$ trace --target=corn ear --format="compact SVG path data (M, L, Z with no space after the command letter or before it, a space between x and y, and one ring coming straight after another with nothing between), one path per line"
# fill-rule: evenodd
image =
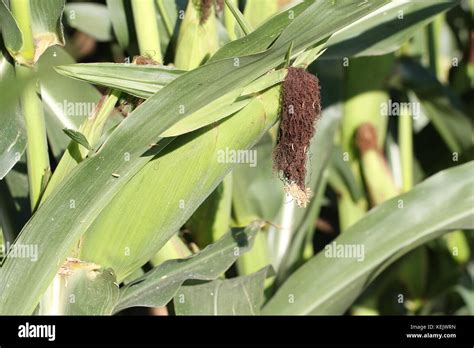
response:
M377 57L368 57L352 59L345 61L347 72L347 78L346 101L344 105L344 113L341 125L341 146L343 150L347 155L356 181L361 185L362 179L357 148L354 145L354 139L358 128L364 123L369 123L374 127L378 136L378 146L381 147L384 142L387 125L387 117L381 117L380 110L382 104L388 100L388 93L383 89L386 76L390 73L394 58L393 54ZM351 199L350 195L342 194L338 201L341 229L344 230L353 224L365 214L368 205L366 199L362 198L355 202ZM374 76L370 79L367 79L367 75ZM359 111L364 109L364 113Z
M278 0L247 0L246 5L244 11L244 17L250 24L254 28L256 28L266 20L278 11Z
M156 10L154 0L131 0L132 9L135 27L137 34L138 43L140 52L141 55L149 57L158 62L163 62L163 60L161 52L160 39L156 17Z
M361 162L363 169L363 174L371 200L372 205L378 205L389 199L398 195L399 193L396 187L385 157L377 150L373 149L363 153Z
M218 239L227 232L230 226L232 195L232 173L229 173L214 191L195 212L187 223L187 227L191 230L194 239L199 247L202 248Z
M365 123L360 126L357 131L356 141L359 148L361 160L361 164L363 175L372 205L378 205L400 193L397 188L393 177L385 157L377 144L377 135L374 127L370 123Z
M81 239L81 259L114 269L119 282L153 257L179 228L184 224L198 207L223 179L232 168L233 163L219 163L218 158L219 150L223 151L227 148L235 150L243 150L251 148L262 135L277 121L279 113L280 86L278 85L258 95L243 109L231 117L216 124L176 138L159 156L151 161L136 175L128 183L94 222ZM248 130L243 133L234 131L238 128Z
M465 264L470 260L471 254L469 243L467 238L463 231L458 230L446 234L442 237L446 243L449 251L455 261L460 264Z
M205 21L201 21L201 14L198 8L196 1L189 1L183 21L180 28L176 51L175 62L175 66L180 69L191 70L201 65L204 61L215 53L219 49L218 38L217 25L214 6L211 6L210 13L208 17Z
M224 21L224 25L227 31L230 40L233 41L243 36L242 30L240 29L238 24L228 5L226 4L224 8L224 13L223 17ZM226 0L230 3L235 6L237 6L238 2L237 0Z
M154 266L159 265L165 261L173 259L178 259L185 258L193 254L188 247L180 238L176 233L159 251L149 262Z

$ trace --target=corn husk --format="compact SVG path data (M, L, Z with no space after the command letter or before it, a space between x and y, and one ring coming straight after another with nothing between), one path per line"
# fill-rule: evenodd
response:
M246 150L252 147L265 132L277 121L279 113L280 87L277 85L257 95L248 105L231 117L218 123L178 137L156 158L148 163L125 187L99 216L84 235L81 241L80 259L114 269L119 282L153 257L174 233L188 220L191 215L224 178L232 168L235 163L219 163L218 158L219 151L223 151L227 148L235 150ZM236 132L235 129L246 129L246 132Z
M214 6L212 6L208 17L205 21L201 21L201 15L195 1L189 1L183 21L180 28L176 51L176 54L174 63L177 68L187 70L191 70L201 65L206 60L216 52L219 47L217 25Z

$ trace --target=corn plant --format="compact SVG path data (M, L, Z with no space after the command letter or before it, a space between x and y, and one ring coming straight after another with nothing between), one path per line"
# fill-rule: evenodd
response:
M406 314L451 312L437 296L450 285L459 298L455 311L472 314L471 232L474 227L473 205L472 120L467 116L472 107L458 96L473 92L473 60L465 48L465 37L449 28L449 15L472 16L465 4L452 1L353 0L349 1L205 0L106 0L106 4L82 1L48 0L4 0L0 1L1 55L0 219L1 223L0 314L112 315L137 307L155 308L153 313L246 315L394 313L379 304L391 285L401 294L390 302L395 310ZM430 294L420 280L428 271L428 247L458 265L458 278ZM442 160L421 163L415 148L424 128L430 128L433 142L444 147ZM404 102L423 105L423 126L413 123L413 109L404 109L394 123L382 111ZM450 32L461 53L462 72L441 49L441 29ZM327 211L336 210L338 217L327 223ZM447 71L451 69L459 82L450 84Z

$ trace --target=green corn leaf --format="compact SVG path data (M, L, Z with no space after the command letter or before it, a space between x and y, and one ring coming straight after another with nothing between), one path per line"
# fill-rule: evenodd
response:
M57 71L67 76L121 90L143 98L147 98L180 75L182 71L159 66L147 66L131 64L115 64L104 63L100 64L78 64L58 67ZM160 136L165 137L171 137L183 134L203 127L227 117L237 112L246 106L251 101L250 97L283 81L286 74L286 69L280 69L269 73L256 80L243 89L236 89L212 102L173 126ZM120 74L122 80L118 80L116 74Z
M251 26L244 17L234 2L229 0L225 0L226 7L230 10L236 22L240 27L244 34L245 35L246 35L250 34L253 30Z
M85 33L96 39L97 41L104 42L111 41L113 37L112 34L112 23L109 10L106 5L94 3L86 3L67 3L65 10L65 18L69 26Z
M87 139L81 132L71 129L63 129L64 133L75 142L81 145L86 148L86 149L91 150L92 148Z
M26 133L23 115L21 112L18 99L14 102L7 98L0 98L0 123L2 126L0 133L0 180L4 178L5 176L20 159L26 148ZM7 89L11 88L15 84L14 75L14 68L0 52L0 90L3 96Z
M306 1L295 6L290 9L279 14L248 35L238 40L232 41L223 47L213 55L210 61L215 61L230 57L235 57L258 53L264 51L279 37L286 27L290 25L296 17L302 14L312 3L311 1Z
M334 189L338 192L342 192L347 189L349 192L353 201L355 202L362 198L363 194L362 189L359 184L354 177L352 170L348 162L344 160L344 155L340 147L336 146L332 155L331 158L330 175L329 182Z
M198 253L185 259L173 260L167 261L126 286L120 292L120 298L115 309L117 311L130 307L137 306L142 306L157 307L166 305L173 297L184 281L189 279L200 280L211 280L215 279L229 268L237 258L251 248L257 231L262 227L262 222L257 221L245 228L231 230L215 243L210 245Z
M461 297L464 302L465 302L467 310L467 314L471 316L474 315L474 290L472 287L456 286L453 290L458 293Z
M472 146L472 134L473 124L462 108L461 103L448 87L442 85L433 74L418 63L408 58L404 58L399 60L396 66L396 70L403 86L413 91L418 99L426 115L432 122L434 126L451 151L461 154Z
M148 98L168 84L184 73L184 71L160 65L141 65L129 64L107 63L90 63L88 64L74 64L55 67L56 71L65 76L103 86L120 90L129 94L142 98Z
M408 292L412 298L422 298L425 294L429 271L429 264L428 251L426 247L420 247L407 254L399 266L398 275Z
M423 182L407 193L392 199L373 209L370 213L334 241L340 246L357 246L360 251L363 246L362 261L358 262L355 254L338 257L326 257L326 250L319 253L290 276L264 308L263 314L342 314L377 275L391 263L404 254L427 241L437 237L447 230L470 228L474 228L474 217L473 212L474 196L464 194L473 188L474 178L471 174L474 169L474 161L439 173ZM386 226L398 226L388 234ZM325 270L318 273L318 277L314 277L316 270ZM430 208L426 209L426 201L430 201Z
M280 69L278 70L272 71L258 79L257 79L245 88L240 95L242 97L253 95L263 91L279 83L284 81L287 73L287 69Z
M250 275L224 280L219 279L214 281L201 284L191 285L183 285L174 297L174 306L176 315L256 315L260 314L260 309L264 299L265 280L269 271L269 267L266 267Z
M163 137L171 137L187 133L203 127L227 117L241 110L248 105L252 98L238 98L241 93L241 89L237 89L217 99L211 103L197 111L188 117L180 121L160 135Z
M395 51L405 42L433 20L435 16L455 6L460 1L442 0L406 1L395 0L384 6L378 10L342 30L331 37L327 43L328 49L322 59L337 59L347 57L359 56L382 55Z
M5 240L13 243L15 239L31 215L31 211L29 199L29 188L26 165L26 159L23 155L18 162L0 182L0 195L2 202L2 214L7 214L1 224L6 224L9 226L4 227Z

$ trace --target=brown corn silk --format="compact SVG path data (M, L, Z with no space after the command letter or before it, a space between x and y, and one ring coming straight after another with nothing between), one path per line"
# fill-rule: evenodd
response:
M377 139L376 129L372 124L368 123L364 123L357 129L356 136L356 144L361 154L362 154L371 149L378 150Z
M311 195L310 189L305 187L305 183L307 158L307 154L312 139L315 133L315 123L319 118L321 113L320 96L320 89L319 82L316 76L307 72L306 69L290 67L287 75L283 83L281 102L281 118L278 139L273 155L274 170L282 175L282 179L285 183L285 189L287 193L291 195L299 206L306 207Z
M220 12L223 9L224 5L224 0L194 0L197 9L199 10L201 19L200 20L201 24L205 23L211 14L212 10L212 6L216 6L216 12Z

